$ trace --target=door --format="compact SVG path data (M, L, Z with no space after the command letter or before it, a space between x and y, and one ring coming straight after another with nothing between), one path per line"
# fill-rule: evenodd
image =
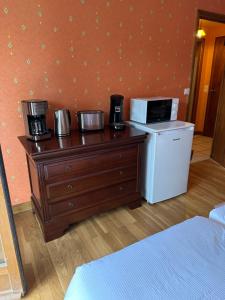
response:
M215 41L214 53L213 58L212 66L210 83L209 88L207 104L205 120L204 125L204 135L211 137L213 137L215 125L217 111L219 98L220 88L224 70L225 66L225 36L221 36L223 37L217 37Z
M194 59L193 78L194 83L193 92L193 105L192 110L191 119L190 121L195 124L196 118L197 109L199 94L200 83L202 70L203 57L205 44L205 40L203 39L196 41L195 60Z
M16 231L13 216L8 188L3 161L1 150L0 146L0 299L3 294L3 300L7 295L9 299L11 294L15 295L16 294L20 295L25 293L26 289L26 284L22 264L18 243Z
M224 72L221 86L219 99L217 116L215 124L215 130L212 148L212 152L211 157L220 164L224 167L225 167L225 74Z

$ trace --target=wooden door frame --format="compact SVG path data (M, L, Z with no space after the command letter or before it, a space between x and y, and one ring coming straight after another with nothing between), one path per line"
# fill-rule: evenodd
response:
M212 147L211 158L224 167L225 167L225 154L223 148L222 150L220 146L221 144L221 139L220 134L222 130L223 133L225 128L224 124L223 126L224 122L220 122L221 118L223 121L223 115L225 111L224 105L225 91L225 69L223 75L223 76L221 84L219 99L218 104L218 108L216 117L214 135ZM216 151L220 148L220 152ZM222 127L221 125L222 123Z
M197 44L198 42L196 38L195 39L193 48L192 63L191 80L190 89L190 93L188 99L187 109L186 114L186 121L191 122L193 113L194 103L194 97L195 83L196 79L194 75L194 69L195 59L197 48ZM195 31L196 33L199 25L199 20L202 19L208 20L210 21L219 22L225 24L225 15L207 11L203 10L198 10L197 13L195 25Z
M219 100L221 92L222 82L224 78L224 66L223 64L222 71L220 79L220 86L218 89L216 110L215 114L211 114L211 109L213 108L209 105L216 102L214 98L213 102L211 98L212 96L211 92L214 87L212 87L216 75L214 73L216 69L216 74L218 70L215 66L216 60L221 59L221 56L218 56L218 41L222 39L223 48L223 52L224 54L225 36L224 34L223 36L219 36L215 37L213 55L211 70L211 73L209 85L209 89L208 93L206 106L205 117L203 132L203 135L207 136L211 136L210 134L209 123L210 125L209 115L211 116L215 116L215 122L214 124L213 131L215 130L216 121L217 113L218 115ZM213 133L212 132L212 135L213 137Z
M0 275L2 275L6 278L9 283L6 293L10 297L10 293L15 294L18 296L25 294L27 290L26 281L23 269L19 246L15 225L13 215L9 192L3 159L1 148L0 144L0 234L6 262L2 269L0 267ZM0 296L4 295L2 290Z
M197 112L198 101L197 101L199 93L201 76L202 72L203 60L205 44L205 39L203 38L199 40L196 40L196 49L194 61L196 64L194 67L193 74L193 78L194 84L192 93L193 97L193 103L192 110L191 119L190 121L195 124Z

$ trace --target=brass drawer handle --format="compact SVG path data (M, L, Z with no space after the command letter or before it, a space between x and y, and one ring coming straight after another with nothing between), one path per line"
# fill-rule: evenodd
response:
M120 171L119 174L122 175L123 175L123 171Z
M67 172L71 171L72 167L69 165L67 166L65 166L65 172Z
M70 202L68 202L68 206L72 208L73 206L74 208L74 203Z
M69 192L70 191L73 189L73 185L69 184L66 186L66 188Z

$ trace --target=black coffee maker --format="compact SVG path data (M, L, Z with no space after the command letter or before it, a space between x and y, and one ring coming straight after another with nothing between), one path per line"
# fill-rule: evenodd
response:
M30 100L25 100L21 101L22 107L23 116L25 128L25 131L27 138L33 141L38 141L50 138L51 134L46 125L46 116L48 108L48 102L44 100L39 100L34 99Z
M109 124L112 129L117 130L121 130L125 129L125 124L123 121L123 103L124 97L121 95L111 95L110 98L110 109Z

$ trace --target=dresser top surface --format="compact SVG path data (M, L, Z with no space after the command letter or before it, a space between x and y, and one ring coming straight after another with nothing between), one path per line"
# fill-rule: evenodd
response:
M100 131L92 132L81 133L77 130L73 130L70 136L58 138L53 135L50 139L36 142L28 140L26 136L22 136L18 137L28 155L35 156L40 156L47 153L53 153L57 152L75 150L87 148L94 146L101 146L104 144L114 144L136 139L142 141L144 140L146 134L142 131L134 128L128 127L121 131L116 131L112 130L108 127L105 127L104 131Z

